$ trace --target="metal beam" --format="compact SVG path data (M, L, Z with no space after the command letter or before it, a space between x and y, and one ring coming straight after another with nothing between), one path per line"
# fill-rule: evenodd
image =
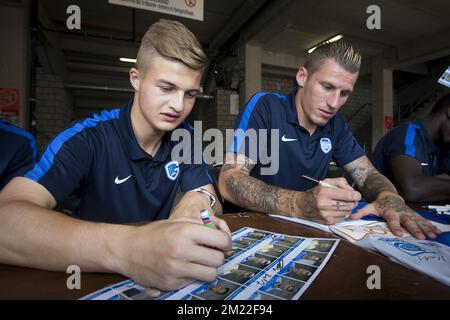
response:
M208 51L213 52L217 50L236 32L241 29L244 24L248 22L249 19L265 4L266 4L267 0L246 0L243 4L233 15L233 16L226 25L221 28L221 30L208 47Z

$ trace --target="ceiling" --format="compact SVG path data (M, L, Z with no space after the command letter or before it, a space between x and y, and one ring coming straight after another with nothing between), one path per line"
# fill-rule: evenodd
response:
M393 61L393 65L405 68L450 54L450 1L434 0L339 0L226 0L204 0L204 22L148 11L109 4L106 0L87 1L63 0L40 0L40 12L41 34L58 38L58 46L52 45L50 50L61 50L65 84L91 86L91 89L72 89L78 109L93 109L95 99L114 100L125 99L130 93L113 91L105 97L105 90L92 90L97 86L120 88L129 88L127 72L131 64L119 62L118 57L136 57L139 41L149 26L161 18L177 19L185 24L200 40L214 64L221 63L226 56L236 59L236 50L243 43L250 41L259 45L266 50L298 56L304 55L307 49L340 32L361 51L366 62L375 56L388 55ZM66 8L74 3L81 8L81 31L69 31L66 27ZM365 25L369 16L366 12L367 6L377 4L381 9L381 30L369 30ZM44 65L50 62L40 61ZM41 38L41 43L47 42Z

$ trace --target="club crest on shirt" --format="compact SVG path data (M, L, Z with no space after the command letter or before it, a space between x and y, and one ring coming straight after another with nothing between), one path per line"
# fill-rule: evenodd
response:
M329 152L332 148L332 146L331 142L329 138L322 138L320 141L320 145L322 150L325 154Z
M176 161L171 161L165 165L165 168L167 176L169 179L174 180L176 179L179 173L179 163Z

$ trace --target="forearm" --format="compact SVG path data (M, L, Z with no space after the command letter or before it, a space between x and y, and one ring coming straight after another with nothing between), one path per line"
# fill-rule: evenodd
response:
M429 176L421 176L412 179L407 184L403 185L399 184L399 190L404 197L408 201L418 202L422 202L443 201L450 200L450 180L443 179Z
M222 214L222 207L217 200L214 208L210 208L210 201L206 196L196 192L187 192L182 198L172 211L171 213L171 217L189 216L190 217L201 217L197 214L203 209L212 209L215 216Z
M367 177L364 182L361 189L364 196L369 202L374 201L380 195L386 193L391 193L397 195L399 195L394 185L384 176L377 171Z
M112 248L113 244L111 234L117 240L126 227L117 225L87 222L71 218L63 214L40 207L32 203L23 201L11 201L0 206L0 241L2 248L0 252L0 262L4 263L51 270L65 270L70 265L78 265L82 271L97 271L102 272L115 271L115 256Z
M223 195L226 199L240 206L249 210L273 214L279 214L289 216L298 210L298 196L295 191L288 190L272 186L263 182L244 173L238 172L234 172L224 177L223 185L225 188Z
M356 183L361 191L364 197L370 202L376 200L380 195L389 194L398 195L397 191L393 184L374 167L370 161L366 156L363 156L346 165L344 168L346 172L350 174L352 178Z

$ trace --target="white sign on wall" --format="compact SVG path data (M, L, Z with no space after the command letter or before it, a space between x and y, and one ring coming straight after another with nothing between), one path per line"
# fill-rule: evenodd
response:
M204 0L107 0L111 4L121 5L135 8L164 13L202 21L204 16Z
M450 87L450 65L444 72L440 78L438 80L439 83L448 87Z
M230 97L230 114L233 115L238 115L239 113L239 95L237 94L231 94Z

